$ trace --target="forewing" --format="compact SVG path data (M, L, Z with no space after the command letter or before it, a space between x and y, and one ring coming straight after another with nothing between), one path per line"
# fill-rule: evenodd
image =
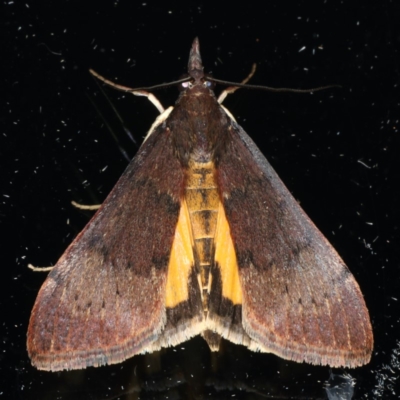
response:
M28 330L28 351L33 364L38 368L48 370L75 369L119 362L135 354L145 351L157 340L167 321L165 306L165 288L169 258L179 213L184 181L182 169L174 154L169 131L160 126L145 142L97 213L64 253L42 286L33 309Z
M288 359L316 364L328 364L335 367L342 366L354 367L368 362L372 353L373 339L369 317L362 294L353 276L336 252L303 211L258 149L242 128L232 121L229 140L225 140L226 146L218 153L217 180L236 253L243 296L242 305L242 323L245 331L251 339L250 348L271 352Z

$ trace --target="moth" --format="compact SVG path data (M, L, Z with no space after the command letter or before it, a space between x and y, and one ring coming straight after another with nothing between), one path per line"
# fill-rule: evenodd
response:
M101 207L64 253L41 287L30 318L27 341L28 352L33 365L39 369L54 371L76 369L118 363L137 354L151 352L183 342L196 335L202 334L212 350L217 350L221 337L254 351L269 352L288 360L341 367L356 367L369 362L373 346L373 336L369 315L358 284L340 257L300 207L255 144L217 99L213 91L213 79L204 74L199 48L199 40L195 38L190 52L187 77L180 81L182 91L174 107L167 108L157 119L139 150ZM152 96L139 90L135 94Z

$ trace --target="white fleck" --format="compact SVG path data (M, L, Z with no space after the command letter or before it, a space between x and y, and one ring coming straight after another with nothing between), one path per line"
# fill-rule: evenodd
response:
M371 167L366 164L362 161L361 160L357 160L357 162L369 169L371 169Z

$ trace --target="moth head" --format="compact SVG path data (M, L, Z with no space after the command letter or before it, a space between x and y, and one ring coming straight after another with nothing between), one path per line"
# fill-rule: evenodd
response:
M196 86L201 86L208 89L213 90L215 86L214 82L210 80L207 79L207 76L205 76L200 80L198 81L193 79L183 82L180 84L179 89L182 91L189 89L191 89Z

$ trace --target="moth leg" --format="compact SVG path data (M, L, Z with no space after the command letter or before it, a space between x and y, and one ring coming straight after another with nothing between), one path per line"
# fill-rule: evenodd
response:
M106 84L118 90L130 93L136 96L142 96L147 97L150 102L155 106L160 113L161 115L164 111L164 107L161 104L159 100L151 93L141 89L137 90L118 84L115 83L105 78L96 72L94 70L90 69L90 73L97 78Z
M231 86L227 88L219 95L218 99L218 103L220 104L224 101L228 94L231 94L235 92L235 91L240 88L235 86ZM253 76L256 70L256 64L254 63L250 72L246 78L240 83L242 84L246 84Z
M147 97L150 102L156 107L160 114L163 114L164 110L165 112L164 108L160 102L156 97L155 95L149 92L143 90L140 90L136 91L131 91L130 93L136 96L142 96Z
M98 210L101 206L101 204L89 205L78 203L74 201L71 201L71 204L75 207L79 209L86 210Z

